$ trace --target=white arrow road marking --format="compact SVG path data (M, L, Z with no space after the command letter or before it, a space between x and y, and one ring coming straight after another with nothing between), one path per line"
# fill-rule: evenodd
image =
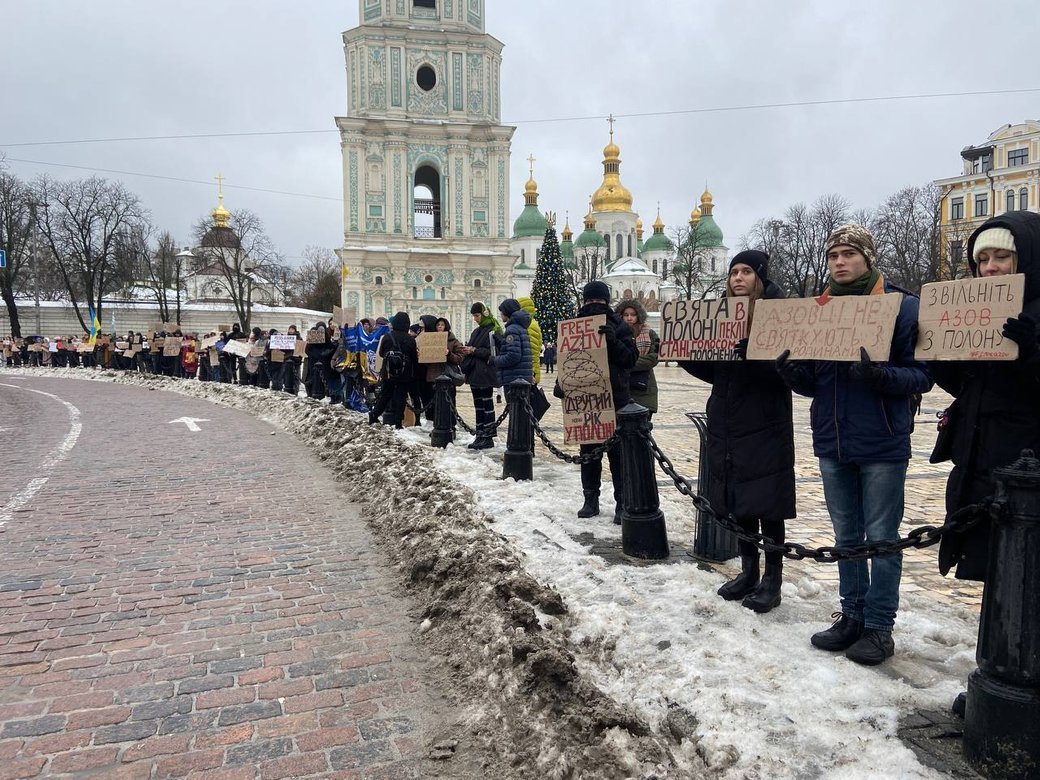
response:
M199 418L184 417L169 421L168 425L182 422L186 425L189 431L194 432L198 432L202 429L195 423L209 421L207 418Z
M35 477L23 488L13 495L5 505L0 508L0 530L11 518L13 513L30 502L34 496L48 481L50 472L64 459L75 445L81 432L80 412L76 406L55 395L42 391L10 384L0 384L0 386L15 388L48 397L62 403L67 409L70 419L70 430L64 438L46 457L38 469L40 476Z

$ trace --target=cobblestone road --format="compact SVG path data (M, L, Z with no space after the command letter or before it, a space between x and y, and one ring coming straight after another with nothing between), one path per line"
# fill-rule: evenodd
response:
M345 502L325 468L302 444L247 415L183 396L102 383L0 377L0 520L6 505L9 517L0 536L0 780L38 776L275 778L313 775L343 778L416 776L428 701L403 601L355 508ZM50 472L40 470L68 438L72 413L60 401L32 390L56 394L76 407L83 426L78 441ZM10 512L12 498L42 476L49 478L28 503ZM198 433L170 420L184 416L203 418Z

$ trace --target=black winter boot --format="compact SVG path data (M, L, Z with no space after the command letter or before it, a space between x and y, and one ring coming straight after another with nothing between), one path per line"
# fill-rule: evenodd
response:
M766 562L764 574L757 588L743 599L742 606L751 609L757 613L767 613L781 603L782 570L783 566L782 562L774 563Z
M865 628L860 638L846 652L846 657L856 663L873 666L881 663L894 654L894 643L892 637L892 632L879 629Z
M750 555L741 555L741 573L731 580L722 585L716 593L726 600L738 600L743 598L753 591L759 583L759 557L757 553Z
M613 517L613 524L618 525L622 525L622 514L623 508L621 504L616 502L615 509Z
M835 613L831 616L838 618L830 629L815 633L811 638L811 644L818 648L829 651L845 651L857 642L864 632L863 620L852 618L842 613Z
M577 516L581 518L586 518L598 515L600 511L599 502L599 491L595 490L583 490L584 498L584 505L577 511Z
M952 705L951 710L954 714L963 719L965 717L966 709L966 702L967 692L963 691L957 695Z

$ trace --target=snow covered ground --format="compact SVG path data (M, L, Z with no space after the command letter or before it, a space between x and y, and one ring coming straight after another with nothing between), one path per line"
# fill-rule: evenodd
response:
M810 646L809 635L827 626L838 597L831 587L788 568L781 607L761 617L714 593L727 576L698 567L688 556L674 556L669 564L610 565L589 550L586 534L620 543L620 530L607 514L585 520L575 517L582 497L578 467L550 460L543 449L536 459L533 482L501 480L501 450L477 454L464 448L467 438L432 455L438 467L472 489L482 510L495 519L495 527L519 548L529 574L559 591L568 607L568 625L580 670L609 695L633 707L658 731L695 727L675 754L688 772L705 766L718 777L934 777L895 736L899 718L916 708L946 710L972 670L979 615L962 605L937 603L929 594L903 594L896 633L897 655L882 667L868 668ZM676 491L662 487L662 503L673 544L692 539L693 506ZM428 432L412 429L397 434L405 440L428 445ZM612 512L609 482L604 485L603 507Z

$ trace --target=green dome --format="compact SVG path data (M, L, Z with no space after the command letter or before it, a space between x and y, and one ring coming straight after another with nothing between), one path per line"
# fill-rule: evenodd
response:
M650 238L645 241L642 248L643 253L662 251L670 253L674 251L674 247L670 239L662 232L655 232Z
M562 241L560 245L561 258L568 259L573 259L574 255L573 249L573 245L571 241Z
M699 247L719 247L723 245L723 233L710 214L701 217L695 230L697 238L697 243Z
M515 222L513 227L514 231L513 238L534 237L543 237L547 228L547 223L545 218L539 211L536 205L526 205Z
M593 247L606 247L606 242L602 235L591 228L586 228L578 237L574 244L574 248Z

